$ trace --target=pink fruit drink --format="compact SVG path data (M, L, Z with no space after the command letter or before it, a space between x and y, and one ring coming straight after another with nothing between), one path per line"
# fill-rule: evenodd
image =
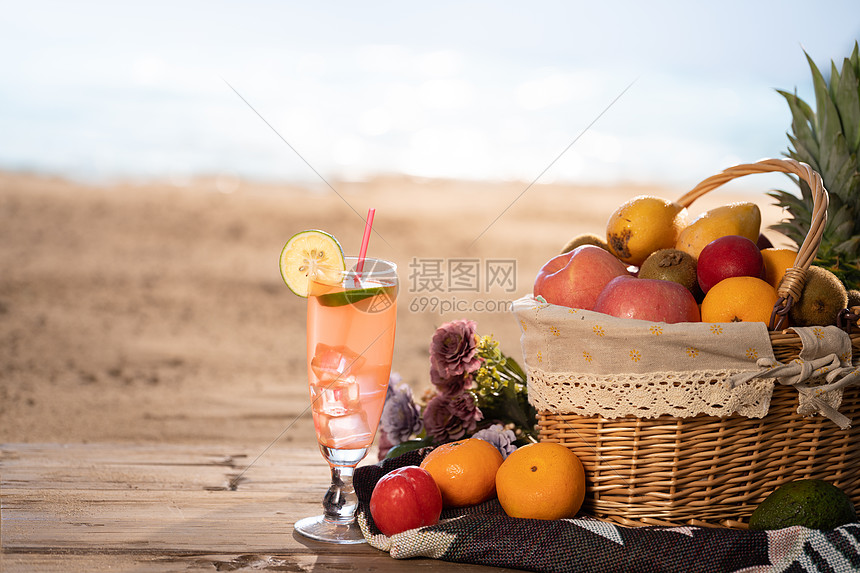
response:
M386 396L393 352L396 315L396 304L392 286L382 282L365 280L358 284L353 277L347 277L339 287L312 281L308 301L307 330L307 350L309 389L314 423L319 444L334 449L359 449L369 447L374 438Z

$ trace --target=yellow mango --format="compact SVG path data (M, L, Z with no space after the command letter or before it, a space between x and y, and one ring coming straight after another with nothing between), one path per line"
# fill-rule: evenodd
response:
M678 238L680 231L686 223L687 211L683 206L663 198L647 195L641 195L627 201L620 206L610 217L607 224L607 242L610 252L625 263L638 266L652 253L658 250L673 247Z
M701 214L680 232L675 248L685 252L697 259L703 248L712 241L718 238L729 235L739 235L747 238L754 242L758 240L761 224L761 213L759 208L756 204L747 202L739 202L718 207Z

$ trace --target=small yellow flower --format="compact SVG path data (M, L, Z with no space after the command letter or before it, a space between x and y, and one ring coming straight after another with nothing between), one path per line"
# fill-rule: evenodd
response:
M758 356L758 352L757 349L751 347L747 349L746 354L747 358L753 360L757 360Z
M719 324L711 324L710 329L711 333L717 335L722 334L723 330L723 327Z
M824 338L823 328L819 327L814 327L812 330L813 334L820 340Z
M597 325L593 325L593 330L594 334L600 337L604 336L605 334L604 330L601 326Z
M560 330L559 328L555 326L551 326L550 328L550 332L555 336L560 336Z
M527 331L527 325L525 321L521 319L520 322L523 332Z
M543 352L539 351L537 353L537 359L539 363L542 363L543 361L542 353Z
M629 353L630 359L635 362L637 362L641 360L641 354L638 350L632 349Z
M688 357L692 358L696 358L698 356L699 352L700 351L696 348L692 347L688 347L685 349Z
M586 362L591 363L593 358L592 358L591 354L586 351L583 351L583 357Z
M663 327L659 325L653 325L649 327L649 329L650 333L655 335L658 336L662 334L663 332Z
M578 313L578 309L570 308L569 307L568 312L572 314L576 314Z

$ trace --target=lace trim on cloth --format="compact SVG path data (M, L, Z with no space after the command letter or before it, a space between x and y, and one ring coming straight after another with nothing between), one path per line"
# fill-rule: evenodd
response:
M629 416L652 418L664 415L679 417L690 417L702 414L714 416L742 415L751 418L761 418L767 414L775 382L773 378L761 378L733 387L728 380L741 371L729 369L689 372L657 372L642 374L623 374L601 375L565 372L549 372L531 366L528 373L528 390L530 402L539 410L547 410L554 413L604 417L609 419Z

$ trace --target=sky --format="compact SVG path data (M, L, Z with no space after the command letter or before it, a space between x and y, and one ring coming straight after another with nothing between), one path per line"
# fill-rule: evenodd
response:
M0 168L50 173L79 179L168 178L178 184L196 175L212 174L271 181L319 182L395 173L424 177L587 183L661 183L690 185L732 164L785 153L791 114L776 88L795 91L811 101L812 87L804 49L822 69L849 55L860 34L860 5L855 0L808 2L555 1L317 2L270 1L26 2L5 0L0 28Z

